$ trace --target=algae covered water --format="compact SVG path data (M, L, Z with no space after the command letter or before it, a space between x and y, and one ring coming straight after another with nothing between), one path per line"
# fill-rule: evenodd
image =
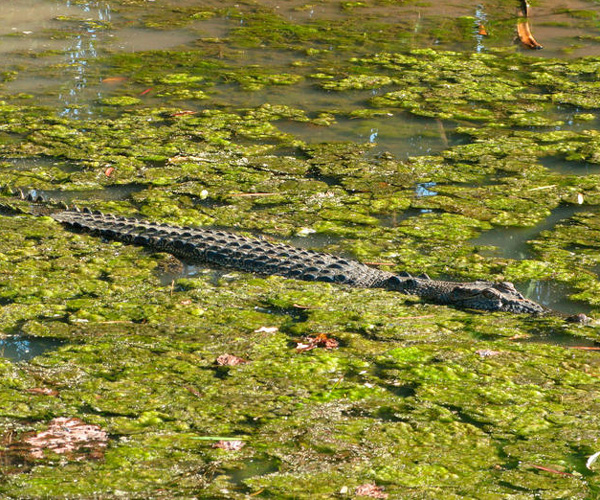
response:
M600 495L594 455L598 450L598 322L577 326L556 318L460 311L380 290L362 290L194 267L162 254L67 231L48 218L27 216L28 203L10 199L4 186L34 188L67 203L174 224L216 226L348 256L386 269L454 279L511 281L532 298L568 313L581 312L599 318L600 218L599 145L600 5L590 0L537 1L531 7L528 27L545 49L533 52L515 41L519 2L301 1L218 2L189 0L23 0L0 9L0 206L19 206L21 213L2 208L0 219L0 398L0 494L8 498L369 498L594 498Z

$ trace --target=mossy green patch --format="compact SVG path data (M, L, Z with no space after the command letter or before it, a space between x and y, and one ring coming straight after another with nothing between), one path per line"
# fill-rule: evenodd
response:
M392 498L595 498L600 488L585 460L598 450L597 351L577 348L597 346L599 324L573 325L558 318L454 310L383 290L363 290L220 270L180 268L166 255L67 231L50 218L30 216L31 203L12 199L3 188L0 240L0 315L2 334L61 339L64 343L25 364L0 360L0 431L3 438L1 495L8 497L92 496L245 498L252 496L330 498L369 482L383 486ZM0 106L0 184L45 190L68 201L119 214L184 225L214 225L275 239L297 238L303 245L355 257L384 269L460 279L539 280L566 285L576 298L598 312L598 175L561 174L552 163L600 164L596 118L599 59L540 59L517 54L453 52L414 48L422 37L444 41L472 36L476 20L468 16L406 31L407 17L391 22L373 14L385 3L351 2L333 5L337 18L319 18L321 5L306 4L291 11L300 16L316 9L316 19L301 22L253 4L196 7L121 0L112 26L138 19L147 29L164 30L183 25L199 37L190 49L105 54L99 64L89 62L89 80L124 74L121 88L99 87L86 119L72 119L55 106L42 107L20 95L3 94ZM58 416L78 417L107 431L111 438L102 460L71 461L59 455L33 459L22 444L27 432L42 432ZM421 140L419 126L433 124L441 147L401 159L371 143L324 141L324 134L351 117L352 137L367 137L388 117L419 116L408 142ZM471 240L494 227L535 228L564 204L581 206L582 211L530 237L528 258L516 260L491 255ZM339 341L338 349L302 351L298 344L321 333ZM230 451L211 446L220 437L243 440L244 448ZM215 360L226 353L247 361L237 366L220 366ZM3 84L17 82L24 68L5 74ZM206 37L205 27L219 20L220 35ZM294 135L299 124L311 131L310 140ZM54 75L66 68L63 60L49 69ZM513 31L496 23L497 34Z

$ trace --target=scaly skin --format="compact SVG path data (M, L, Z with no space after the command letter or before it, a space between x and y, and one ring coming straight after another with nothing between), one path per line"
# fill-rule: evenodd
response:
M427 301L462 308L535 314L550 312L547 308L527 299L517 291L511 282L496 283L481 281L463 283L437 280L433 280L426 276L415 277L405 274L396 275L392 273L375 269L355 261L332 255L300 249L283 244L276 244L214 229L179 227L88 211L64 210L50 215L55 219L71 229L83 231L109 239L142 246L170 253L190 263L201 263L268 275L276 275L310 281L320 281L344 284L356 287L383 288L421 297Z

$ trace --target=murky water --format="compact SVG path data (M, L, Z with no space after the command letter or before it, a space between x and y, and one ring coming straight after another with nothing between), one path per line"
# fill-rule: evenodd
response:
M542 222L536 226L528 227L497 227L491 230L485 232L470 242L477 246L490 246L495 247L495 253L506 258L521 260L534 257L531 252L528 242L543 231L550 229L560 222L566 221L578 212L589 211L589 207L581 205L561 205L552 211L550 215Z
M132 52L178 48L185 50L194 49L197 40L209 39L224 40L231 30L244 23L244 18L217 17L199 20L177 29L149 29L141 19L128 18L113 9L108 1L75 2L63 0L21 0L3 4L0 16L0 53L3 57L3 66L22 65L30 70L21 71L17 78L4 84L4 90L9 93L32 93L43 103L61 102L64 114L74 117L84 117L93 114L92 106L114 89L102 81L113 76L108 68L105 75L90 71L92 61L104 54L118 52ZM419 2L395 5L383 4L369 7L369 18L386 21L393 18L415 37L398 41L398 49L409 46L433 46L437 48L483 51L498 46L512 47L514 41L513 28L505 28L516 25L516 2L457 0L453 2ZM596 28L593 22L585 20L582 12L600 13L600 6L585 0L544 1L534 7L531 16L532 29L545 48L535 54L542 57L600 55L600 44L596 40ZM423 154L438 150L445 139L436 129L438 124L403 119L374 119L372 126L346 124L342 121L326 133L333 135L330 140L354 140L375 142L400 155ZM302 1L278 2L263 0L256 5L272 8L280 15L294 22L307 23L342 19L345 14L337 2L324 2L308 6ZM378 91L358 92L354 95L316 92L308 84L295 96L296 91L269 89L268 102L283 102L303 106L307 111L333 108L336 100L366 99ZM295 61L294 56L284 51L243 49L236 57L224 56L224 60L231 64L283 67ZM445 19L463 18L473 26L462 38L447 40L439 33ZM227 99L230 105L253 105L266 100L262 92L250 94L230 92ZM61 64L66 68L58 78L45 73L44 68L50 64ZM178 4L201 8L211 3L189 0ZM481 36L479 28L483 24L487 26L488 36ZM51 53L49 57L31 57L39 53ZM291 129L301 137L303 133L300 127Z
M579 161L569 161L562 159L558 159L554 157L548 157L541 160L541 163L550 170L565 175L569 175L584 176L594 174L600 174L600 165Z
M591 307L584 303L571 300L567 297L574 292L568 286L552 281L546 281L532 280L518 286L521 292L527 297L551 309L562 312L569 315L581 313L587 314L590 313Z
M45 190L38 192L45 198L57 201L62 201L68 204L78 201L89 199L108 200L124 200L130 198L131 195L146 189L146 185L132 184L115 185L100 189L80 191Z

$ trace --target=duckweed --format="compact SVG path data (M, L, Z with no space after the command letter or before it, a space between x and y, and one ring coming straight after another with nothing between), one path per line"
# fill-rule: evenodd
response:
M599 495L598 481L585 462L598 449L597 351L572 347L595 347L599 340L597 319L585 326L555 318L455 310L382 290L363 290L220 270L179 266L167 255L67 231L49 217L33 217L31 203L15 199L3 187L0 215L0 318L3 336L22 335L63 340L58 348L19 364L0 358L0 431L3 437L1 494L7 497L91 496L241 498L249 496L330 498L369 482L382 485L391 498L592 498ZM384 269L460 279L537 280L562 284L596 316L599 309L599 185L597 175L577 175L553 169L552 162L600 164L596 120L598 59L540 59L510 52L456 52L416 48L420 34L365 15L380 5L350 1L334 6L348 18L301 23L250 4L198 8L118 0L119 20L92 29L110 30L134 18L148 29L165 30L179 25L202 34L202 25L218 18L228 26L223 38L198 37L193 49L105 55L90 71L127 75L120 88L100 92L85 121L2 90L0 106L0 185L35 189L95 209L182 225L213 225L279 240L308 234L304 244L370 262ZM380 149L377 143L326 141L322 136L350 118L370 129L370 121L399 114L436 124L445 141L440 150L403 159ZM36 460L20 447L27 433L41 433L55 417L77 417L110 433L103 459L76 461L57 454ZM473 243L475 237L496 227L531 230L528 259L510 260ZM435 30L438 40L452 40L473 29L473 17L441 23ZM324 333L340 342L338 349L297 350L304 337ZM278 55L270 67L242 62L257 47ZM552 227L543 225L550 213L567 204L581 209ZM217 437L242 440L246 446L233 452L211 447ZM226 368L214 361L227 352L248 362ZM2 85L19 79L21 67L0 74ZM300 124L315 133L310 142L295 135ZM291 11L302 16L316 7L309 3ZM82 19L64 19L59 23L81 25Z

